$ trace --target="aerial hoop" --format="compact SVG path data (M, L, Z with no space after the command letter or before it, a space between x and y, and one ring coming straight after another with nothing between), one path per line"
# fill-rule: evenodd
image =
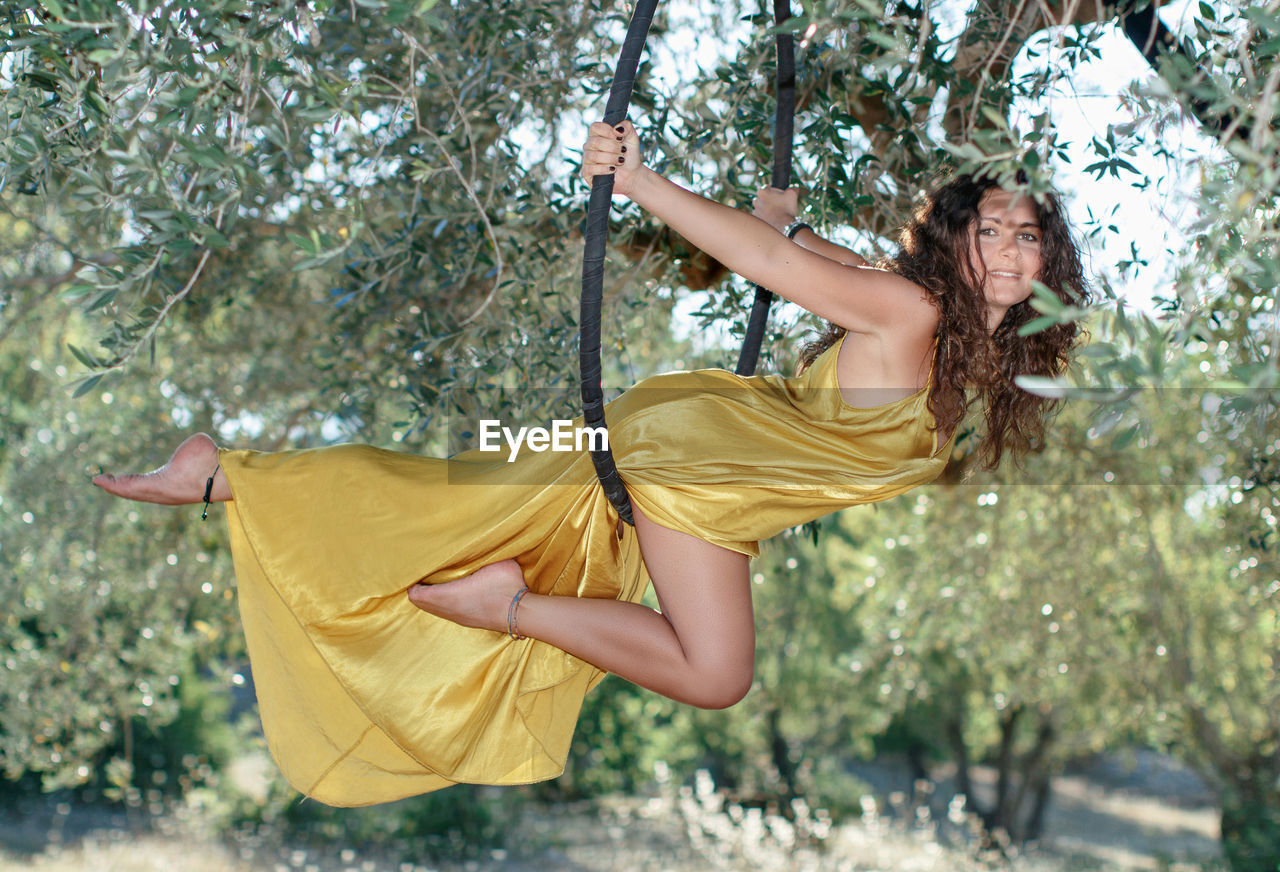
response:
M613 176L599 175L593 179L585 223L580 314L580 341L579 350L584 423L588 427L605 429L601 352L601 321L604 264ZM603 121L617 126L626 116L639 64L658 0L637 0L611 85ZM775 151L772 184L780 188L789 187L794 107L794 52L792 35L780 33L777 38L778 63L777 78L778 103L775 124ZM631 503L611 451L607 447L589 452L605 494L624 522L635 525ZM737 373L750 375L755 368L773 293L758 286ZM790 18L789 0L775 0L775 15L778 25Z
M608 217L613 187L613 176L597 175L593 180L586 218L580 310L580 348L581 391L585 426L593 428L605 428L601 354L601 318L604 263ZM618 125L626 116L640 58L658 0L638 0L629 25L606 105L604 121L612 125ZM591 454L597 475L608 499L626 524L635 525L630 500L606 441L606 448L592 450Z

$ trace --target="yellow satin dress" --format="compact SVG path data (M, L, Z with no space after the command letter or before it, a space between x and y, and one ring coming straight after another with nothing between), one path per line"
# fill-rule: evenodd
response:
M451 581L497 560L515 558L535 593L640 601L649 583L633 529L617 535L617 515L604 497L586 452L523 451L513 464L501 453L470 451L444 461L356 445L274 453L224 449L219 458L235 499L226 503L241 611L266 740L285 777L300 792L331 805L354 806L389 801L459 783L518 784L553 778L562 772L583 697L604 673L548 644L457 625L414 608L405 594L414 583ZM644 380L607 406L611 445L634 504L651 520L754 557L758 541L846 506L887 499L936 478L948 460L950 444L937 447L925 391L873 408L853 408L842 400L836 378L837 343L799 377L742 377L720 370L669 373Z

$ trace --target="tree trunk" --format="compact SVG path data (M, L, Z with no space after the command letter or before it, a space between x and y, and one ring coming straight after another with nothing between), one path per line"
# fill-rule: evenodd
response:
M1040 825L1039 816L1043 813L1042 802L1047 802L1050 780L1045 768L1045 758L1054 738L1054 730L1049 710L1042 710L1039 715L1039 725L1034 746L1023 758L1019 766L1021 778L1021 783L1010 806L1008 819L1011 826L1011 836L1018 842L1026 842L1039 836ZM1019 816L1026 805L1028 793L1034 793L1035 806L1024 819Z
M945 729L945 733L957 766L956 780L958 793L965 797L967 807L973 810L981 815L973 794L967 751L963 733L963 714L958 711L948 717Z
M1043 821L1051 796L1051 779L1047 773L1041 773L1037 778L1034 789L1033 804L1026 821L1024 833L1027 841L1039 839L1043 831Z
M1015 836L1017 811L1016 805L1011 807L1011 792L1010 788L1015 760L1013 749L1016 733L1016 726L1023 712L1021 705L1014 705L1000 720L1000 728L1001 736L997 762L996 796L989 826L994 829L1002 829L1011 837Z
M963 736L963 715L957 711L947 720L945 733L957 765L957 790L966 797L967 806L982 822L986 831L984 846L1000 849L1010 843L1022 843L1038 837L1042 831L1043 819L1051 793L1051 782L1046 769L1046 758L1056 736L1050 710L1039 711L1035 743L1023 754L1016 753L1018 724L1027 710L1016 704L1005 711L999 721L1001 738L996 755L997 776L995 801L989 808L978 803L973 796L968 756Z
M789 743L779 727L780 713L776 707L770 709L767 719L771 758L779 779L779 793L784 814L789 816L791 812L791 800L797 796L796 783L797 768L791 758Z

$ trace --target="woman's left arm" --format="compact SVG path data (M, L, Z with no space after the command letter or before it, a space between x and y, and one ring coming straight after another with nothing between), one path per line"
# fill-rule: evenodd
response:
M784 189L768 187L760 189L754 200L752 214L769 224L781 233L786 233L796 220L799 210L799 190L795 187ZM791 233L790 237L797 244L813 252L847 266L868 266L868 261L853 250L824 238L806 224Z

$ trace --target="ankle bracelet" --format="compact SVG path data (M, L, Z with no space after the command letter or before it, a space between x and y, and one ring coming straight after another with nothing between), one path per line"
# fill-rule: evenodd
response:
M521 640L528 637L520 634L518 630L518 606L521 599L525 594L529 593L529 589L526 584L522 589L515 594L509 606L507 622L507 631L510 639L515 640Z
M220 468L220 461L215 468L214 472L207 480L203 498L203 508L201 516L202 521L207 520L207 513L210 503L212 489L216 475Z

